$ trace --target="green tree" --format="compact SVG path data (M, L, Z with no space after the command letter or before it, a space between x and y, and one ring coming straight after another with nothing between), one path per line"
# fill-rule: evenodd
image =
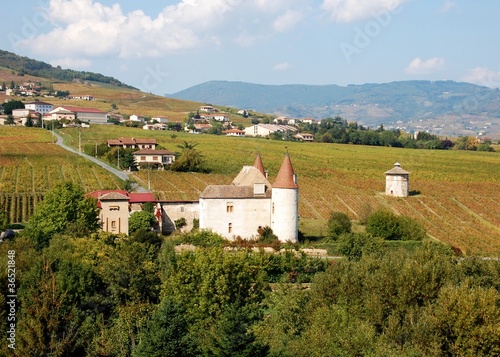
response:
M330 237L336 238L344 233L350 233L352 228L352 223L348 215L342 212L332 212L328 221L328 233Z
M33 121L30 115L28 115L25 125L27 127L32 127L34 126Z
M96 200L90 197L85 197L83 189L79 186L71 182L65 182L56 185L54 188L47 192L42 202L37 205L33 215L28 222L27 236L34 241L35 245L38 249L48 245L51 238L58 233L65 233L72 235L72 230L78 226L78 235L81 235L82 231L86 233L94 232L99 228L98 219L98 210Z
M8 115L12 114L13 110L16 109L24 109L25 107L23 102L19 100L11 100L6 103L3 104L3 108L4 114Z
M389 240L423 240L426 236L426 231L418 222L407 216L398 216L391 212L382 210L374 213L367 219L366 232L374 236Z
M183 145L178 146L182 150L180 155L171 166L171 170L175 171L186 172L207 172L204 161L203 156L196 148L197 144L191 144L185 141L184 140Z
M164 298L141 334L141 338L139 343L131 355L134 357L164 357L172 356L179 357L196 355L195 350L196 346L189 331L189 323L182 306L167 298Z
M137 211L131 214L129 218L129 233L132 234L140 229L149 229L155 224L156 220L154 214L148 211L143 210L141 211Z
M1 85L1 86L0 90L3 91L7 90L6 89L6 84L4 80Z

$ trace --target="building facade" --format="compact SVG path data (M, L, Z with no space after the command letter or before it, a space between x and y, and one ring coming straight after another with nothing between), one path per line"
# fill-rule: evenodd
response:
M399 163L395 163L394 167L390 170L385 172L386 178L386 187L385 191L386 195L400 197L405 197L409 196L409 172L401 168L401 166Z

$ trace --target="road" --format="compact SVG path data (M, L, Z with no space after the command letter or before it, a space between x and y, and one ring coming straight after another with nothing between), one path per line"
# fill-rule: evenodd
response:
M93 162L102 167L111 173L115 175L124 181L129 180L129 176L132 173L118 170L94 157L83 153L81 153L74 149L68 146L63 143L63 139L58 133L52 132L57 139L55 143L66 150L81 156ZM137 192L149 192L149 191L136 183L134 183L133 189Z

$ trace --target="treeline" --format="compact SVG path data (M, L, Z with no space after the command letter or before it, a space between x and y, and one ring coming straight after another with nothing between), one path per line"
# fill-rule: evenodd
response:
M417 135L410 135L398 129L386 130L382 124L376 129L367 128L355 122L347 122L347 120L337 116L338 117L322 119L319 123L308 124L299 124L301 132L308 132L314 134L315 141L333 143L354 144L378 146L398 147L422 149L437 149L444 150L454 148L464 150L492 151L491 142L482 143L477 139L470 137L463 137L458 139L454 142L426 132L418 132ZM283 139L283 133L276 133L277 139Z
M345 259L330 260L307 257L296 252L291 245L285 254L273 254L245 249L225 251L221 237L205 231L161 239L153 232L139 228L128 237L94 232L97 223L95 201L84 199L82 190L67 183L59 185L46 195L22 236L0 243L0 265L15 264L15 278L10 277L6 268L0 272L0 287L16 297L14 306L7 303L6 294L0 295L0 317L6 332L14 326L14 332L7 332L8 343L0 344L0 354L9 355L9 344L15 343L16 355L55 356L337 356L451 356L459 355L492 356L500 354L500 264L497 260L471 257L455 257L446 246L428 241L413 250L386 249L379 245L365 244L358 255ZM349 222L342 215L332 214L329 226L331 234L347 234ZM196 250L177 252L174 245L181 241L198 245ZM394 232L404 232L408 224L396 218ZM382 216L370 223L376 232Z
M135 89L137 89L133 87L125 84L115 78L92 72L81 71L77 71L69 69L63 69L59 66L55 67L49 64L26 57L19 56L11 52L0 50L0 65L16 71L19 76L23 76L25 74L46 78L68 81L78 80L85 81L93 81L110 84L117 86Z

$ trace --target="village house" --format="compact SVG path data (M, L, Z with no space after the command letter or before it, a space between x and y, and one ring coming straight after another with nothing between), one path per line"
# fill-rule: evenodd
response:
M218 110L212 106L204 105L206 106L200 106L199 111L202 112L212 113L213 112L217 112Z
M156 124L146 124L141 127L145 130L166 130L167 128L168 127L164 124L158 123L154 123Z
M161 124L167 124L169 121L170 120L166 117L152 117L151 120Z
M55 108L52 104L40 101L34 101L36 102L31 102L25 103L25 109L29 109L42 114L45 114L53 110Z
M69 99L78 100L85 100L90 101L94 100L94 97L91 95L71 95L70 94Z
M143 116L141 116L133 114L134 115L130 115L129 120L135 122L143 122L145 121L145 117Z
M107 140L108 147L120 147L124 149L155 149L157 144L156 139L146 138L125 138L123 137L118 139L111 139Z
M299 130L292 126L286 125L264 124L256 124L245 128L244 130L247 136L260 136L265 137L275 132L283 132L281 133L290 132L296 132Z
M107 112L94 108L85 108L70 106L63 106L59 107L75 113L76 118L82 122L85 122L91 124L108 124L108 116Z
M386 178L386 185L385 194L391 196L401 197L405 197L409 196L409 172L401 168L401 166L399 163L395 163L393 168L390 170L385 172Z
M76 117L75 113L62 107L58 107L50 112L43 116L43 120L63 120L74 121Z
M134 158L138 168L140 169L145 167L157 170L163 170L167 165L171 165L175 160L175 153L168 150L142 149L133 153Z
M229 129L224 131L223 130L223 135L224 134L227 136L231 136L244 137L246 133L245 132L244 130L234 129Z
M314 138L313 134L307 133L299 133L294 136L298 141L311 142L315 141L314 140Z

